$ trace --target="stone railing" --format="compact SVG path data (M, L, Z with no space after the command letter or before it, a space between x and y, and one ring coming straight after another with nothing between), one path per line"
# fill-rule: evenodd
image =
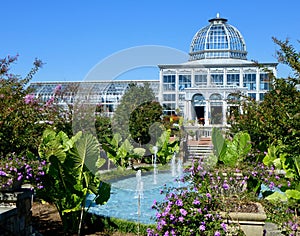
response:
M6 236L7 235L25 236L32 235L32 212L31 210L32 206L33 192L29 189L23 189L16 192L12 192L0 191L0 235Z

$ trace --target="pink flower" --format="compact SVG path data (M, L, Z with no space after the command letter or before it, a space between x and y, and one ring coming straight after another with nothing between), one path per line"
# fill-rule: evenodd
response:
M26 104L32 104L36 101L35 100L34 98L35 98L33 94L27 94L24 98L25 105Z
M62 88L62 85L60 84L55 87L54 92L55 94L59 92Z

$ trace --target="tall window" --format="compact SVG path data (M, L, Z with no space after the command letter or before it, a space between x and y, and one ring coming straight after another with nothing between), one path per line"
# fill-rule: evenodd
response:
M243 86L248 88L248 90L256 90L256 74L244 74L243 82Z
M196 75L195 76L195 85L198 86L206 86L207 84L207 74L198 74Z
M186 88L190 88L191 86L191 75L179 75L179 82L178 89L180 90L184 90Z
M175 94L164 94L163 96L163 100L166 101L175 101Z
M267 73L264 73L260 74L260 90L269 90L270 86L270 81L269 77Z
M259 100L262 101L264 100L265 94L266 93L259 93Z
M211 83L215 85L223 85L223 74L211 74Z
M163 113L166 115L171 115L176 114L175 111L176 104L174 103L163 103Z
M234 85L238 86L240 85L239 81L240 77L239 74L227 74L227 85Z
M175 90L175 75L164 75L163 78L163 90L166 91L171 91Z
M256 93L248 93L248 96L253 99L256 100Z

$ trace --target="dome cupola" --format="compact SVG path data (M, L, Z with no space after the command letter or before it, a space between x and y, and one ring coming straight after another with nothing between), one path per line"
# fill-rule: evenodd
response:
M190 61L198 60L203 59L218 59L223 58L227 59L230 58L247 60L246 56L247 54L245 42L240 32L234 27L227 23L227 19L221 18L218 13L216 17L209 20L209 25L201 29L197 32L193 38L190 48Z

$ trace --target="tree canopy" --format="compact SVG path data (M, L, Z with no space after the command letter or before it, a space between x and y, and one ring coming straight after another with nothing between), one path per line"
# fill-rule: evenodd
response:
M117 108L113 118L113 125L112 125L114 133L120 133L123 140L130 137L137 143L141 145L146 144L151 140L150 128L157 122L160 123L162 114L162 108L160 104L155 100L155 96L153 91L148 83L146 83L142 86L133 83L130 84L128 89L123 96Z
M235 110L234 114L234 118L229 121L231 125L231 132L236 133L240 131L247 131L250 135L255 148L262 152L266 151L268 146L272 145L283 145L289 156L300 157L300 91L296 88L300 81L300 53L287 41L281 41L274 38L274 42L281 47L277 54L279 62L286 64L294 71L294 76L286 78L275 78L274 75L270 74L271 90L265 94L264 100L259 102L249 99L243 100L241 103L243 111Z

